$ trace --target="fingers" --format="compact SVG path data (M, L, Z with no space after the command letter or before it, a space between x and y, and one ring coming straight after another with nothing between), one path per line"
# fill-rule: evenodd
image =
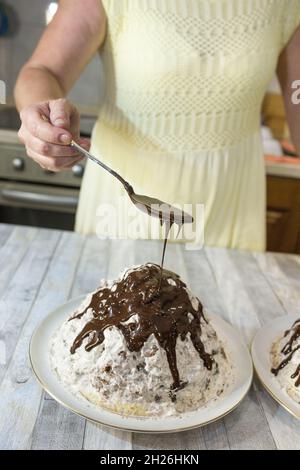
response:
M69 131L53 126L49 121L48 123L45 119L44 109L38 106L32 106L21 111L20 115L22 122L30 133L34 136L46 142L53 144L62 145L69 145L73 137Z
M28 149L27 152L30 157L44 169L53 172L57 172L69 169L82 159L82 157L76 157L72 158L68 157L56 157L58 158L49 157L38 154L31 149Z
M72 113L74 107L70 102L65 99L60 99L49 102L49 118L52 125L64 129L70 129L70 117Z
M85 149L89 150L90 144L88 140L80 138L80 116L75 106L66 99L59 99L30 106L22 111L20 115L22 124L18 134L20 139L24 143L28 155L36 161L42 167L51 171L59 171L71 167L77 162L83 158L80 153L69 145L73 139L80 143Z
M26 149L31 149L34 153L45 156L52 157L77 157L82 156L76 150L69 146L66 146L51 144L31 135L26 128L21 128L19 135L20 139L26 144Z
M72 103L65 99L59 99L57 100L49 102L49 109L50 113L49 115L50 121L54 126L59 127L68 131L72 134L73 138L79 137L80 119L79 113L77 109Z
M50 116L49 114L51 124L60 128L65 129L70 132L74 140L76 140L79 138L80 130L80 116L78 111L76 107L66 99L59 99L54 101L50 101L49 104Z

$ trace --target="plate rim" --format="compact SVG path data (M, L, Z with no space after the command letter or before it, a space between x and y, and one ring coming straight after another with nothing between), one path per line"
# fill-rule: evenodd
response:
M266 329L272 325L274 325L274 322L285 319L286 321L290 318L298 317L298 314L291 314L287 315L281 315L269 322L268 322L258 329L251 342L250 352L251 354L253 366L254 371L260 382L265 389L274 400L284 409L297 420L300 421L300 409L298 415L291 409L290 409L288 405L282 401L280 397L275 394L265 382L259 373L255 358L255 343L262 331ZM272 342L273 341L277 338L273 338ZM271 379L274 377L270 375ZM293 399L287 395L288 398ZM271 374L271 372L268 373ZM278 386L279 389L279 383ZM285 393L287 392L282 392Z
M125 425L124 427L106 423L99 420L87 416L56 396L48 387L41 378L35 369L32 357L32 344L39 330L48 317L53 314L59 309L64 307L69 303L82 301L87 296L84 294L70 299L66 302L59 305L45 315L45 316L36 327L33 332L30 339L28 351L29 358L31 369L35 378L44 391L50 395L55 401L65 408L93 423L103 426L109 429L115 429L126 432L146 434L172 434L196 429L215 422L225 417L235 410L241 403L247 395L253 383L254 375L254 365L252 356L249 348L242 338L240 340L245 349L248 354L249 364L251 370L251 374L249 374L247 388L241 396L238 402L225 412L218 416L201 423L189 426L165 430L155 429L157 430L148 429L144 430L140 429L133 429ZM218 315L208 312L208 318L210 316L219 318L237 333L237 329L228 322ZM98 407L104 411L109 412L103 408ZM119 416L122 420L122 416L115 413L114 414ZM73 393L72 395L77 398ZM66 387L62 387L66 390Z

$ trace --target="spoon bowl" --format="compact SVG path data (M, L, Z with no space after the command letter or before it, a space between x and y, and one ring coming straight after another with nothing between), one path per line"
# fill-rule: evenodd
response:
M135 193L133 187L120 175L86 150L73 140L70 145L82 154L103 168L120 181L134 205L140 210L150 216L159 218L160 222L170 228L175 223L180 227L186 223L192 223L194 219L191 215L185 212L180 209L162 201L156 198L138 194Z

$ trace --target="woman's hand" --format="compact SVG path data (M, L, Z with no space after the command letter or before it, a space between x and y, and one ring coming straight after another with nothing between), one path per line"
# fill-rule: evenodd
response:
M23 109L20 114L22 124L18 134L19 138L26 147L27 154L43 168L50 171L57 172L71 168L74 164L83 158L80 154L69 145L72 139L81 144L84 148L89 149L89 142L85 139L80 139L79 135L80 131L80 117L78 111L74 105L65 99L59 99L31 105Z

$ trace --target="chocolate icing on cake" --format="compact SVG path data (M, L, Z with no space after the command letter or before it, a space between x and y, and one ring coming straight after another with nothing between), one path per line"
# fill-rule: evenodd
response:
M211 371L214 361L212 356L206 352L201 337L201 320L206 322L203 312L203 307L197 298L197 308L194 309L185 285L176 274L157 265L149 263L126 273L121 280L117 281L110 287L103 287L93 294L89 305L83 310L70 319L81 318L91 308L94 316L84 327L75 339L71 349L72 355L81 346L84 339L88 337L88 342L84 348L89 351L104 341L104 331L108 328L113 326L118 328L123 334L129 351L139 351L151 335L153 334L161 348L165 350L173 380L172 390L178 390L186 385L180 380L176 357L176 344L178 336L183 340L189 336L205 367Z
M281 369L287 366L293 357L296 352L300 349L300 345L294 347L295 342L297 341L300 336L300 319L293 324L292 329L285 331L284 337L291 335L289 339L280 352L286 356L286 357L276 368L272 368L271 371L276 377ZM298 387L300 386L300 363L291 377L292 379L296 379L295 386Z

